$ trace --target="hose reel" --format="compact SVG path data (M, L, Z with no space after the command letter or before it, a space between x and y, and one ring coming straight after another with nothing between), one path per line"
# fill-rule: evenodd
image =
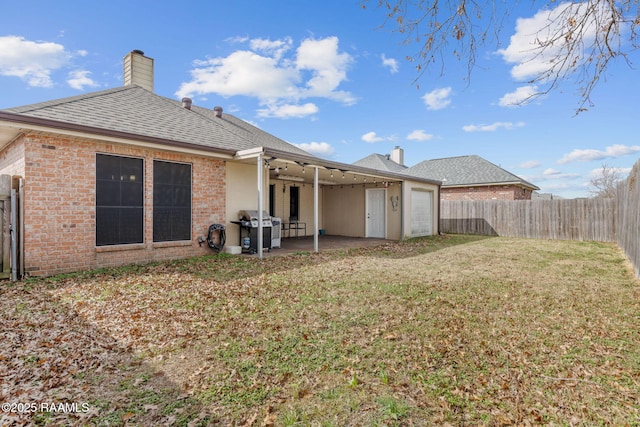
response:
M225 244L226 240L226 235L225 226L221 224L212 224L209 228L207 238L206 240L209 247L218 251L222 250Z

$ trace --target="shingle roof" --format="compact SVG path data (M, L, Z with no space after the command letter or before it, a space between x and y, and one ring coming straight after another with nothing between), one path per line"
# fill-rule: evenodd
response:
M304 155L309 155L309 153L253 125L248 122L227 113L223 113L221 118L215 117L215 112L211 109L200 107L193 105L192 110L210 119L220 123L228 130L234 133L238 133L253 143L251 148L260 147L264 147Z
M205 147L239 151L259 147L268 147L299 154L308 153L244 121L226 113L221 118L217 118L212 110L194 106L190 110L183 108L181 102L160 96L136 85L130 85L91 93L3 110L28 116L95 128L198 145Z
M407 167L399 164L389 158L388 156L374 153L368 156L353 163L354 165L359 166L366 167L379 170L383 170L393 172L405 172L407 169Z
M429 160L423 161L407 169L406 173L413 176L432 179L441 180L443 188L454 186L485 185L518 184L536 190L540 189L533 184L476 155L465 156Z

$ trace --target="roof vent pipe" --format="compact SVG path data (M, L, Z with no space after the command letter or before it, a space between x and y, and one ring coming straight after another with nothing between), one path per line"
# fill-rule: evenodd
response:
M192 101L190 98L186 97L183 98L182 99L182 107L191 111Z
M221 118L222 116L223 108L219 106L217 106L213 108L216 117Z

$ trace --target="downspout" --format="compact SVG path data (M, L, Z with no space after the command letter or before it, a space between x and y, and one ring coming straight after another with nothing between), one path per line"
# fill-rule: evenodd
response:
M405 203L405 185L401 185L405 182L401 181L399 184L401 189L400 193L401 201L400 205L401 223L401 241L404 241L406 237L405 234L405 217L404 219Z
M318 214L319 210L318 208L319 196L319 174L318 167L314 167L314 252L319 252L319 241L318 243L319 235L319 221Z
M263 158L260 153L257 157L257 173L258 207L258 223L257 248L258 258L263 258L263 216L262 212L263 208L263 197L262 193L263 183Z
M441 206L442 208L441 199L441 185L438 185L438 205L437 224L437 234L435 235L443 235L440 230L441 214Z

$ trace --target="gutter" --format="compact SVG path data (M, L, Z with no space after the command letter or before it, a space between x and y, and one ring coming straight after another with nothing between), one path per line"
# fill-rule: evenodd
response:
M532 184L527 184L521 181L510 181L512 182L489 183L483 183L463 184L459 184L443 185L444 188L459 188L478 187L501 186L514 185L532 189L533 190L539 190L541 189Z

